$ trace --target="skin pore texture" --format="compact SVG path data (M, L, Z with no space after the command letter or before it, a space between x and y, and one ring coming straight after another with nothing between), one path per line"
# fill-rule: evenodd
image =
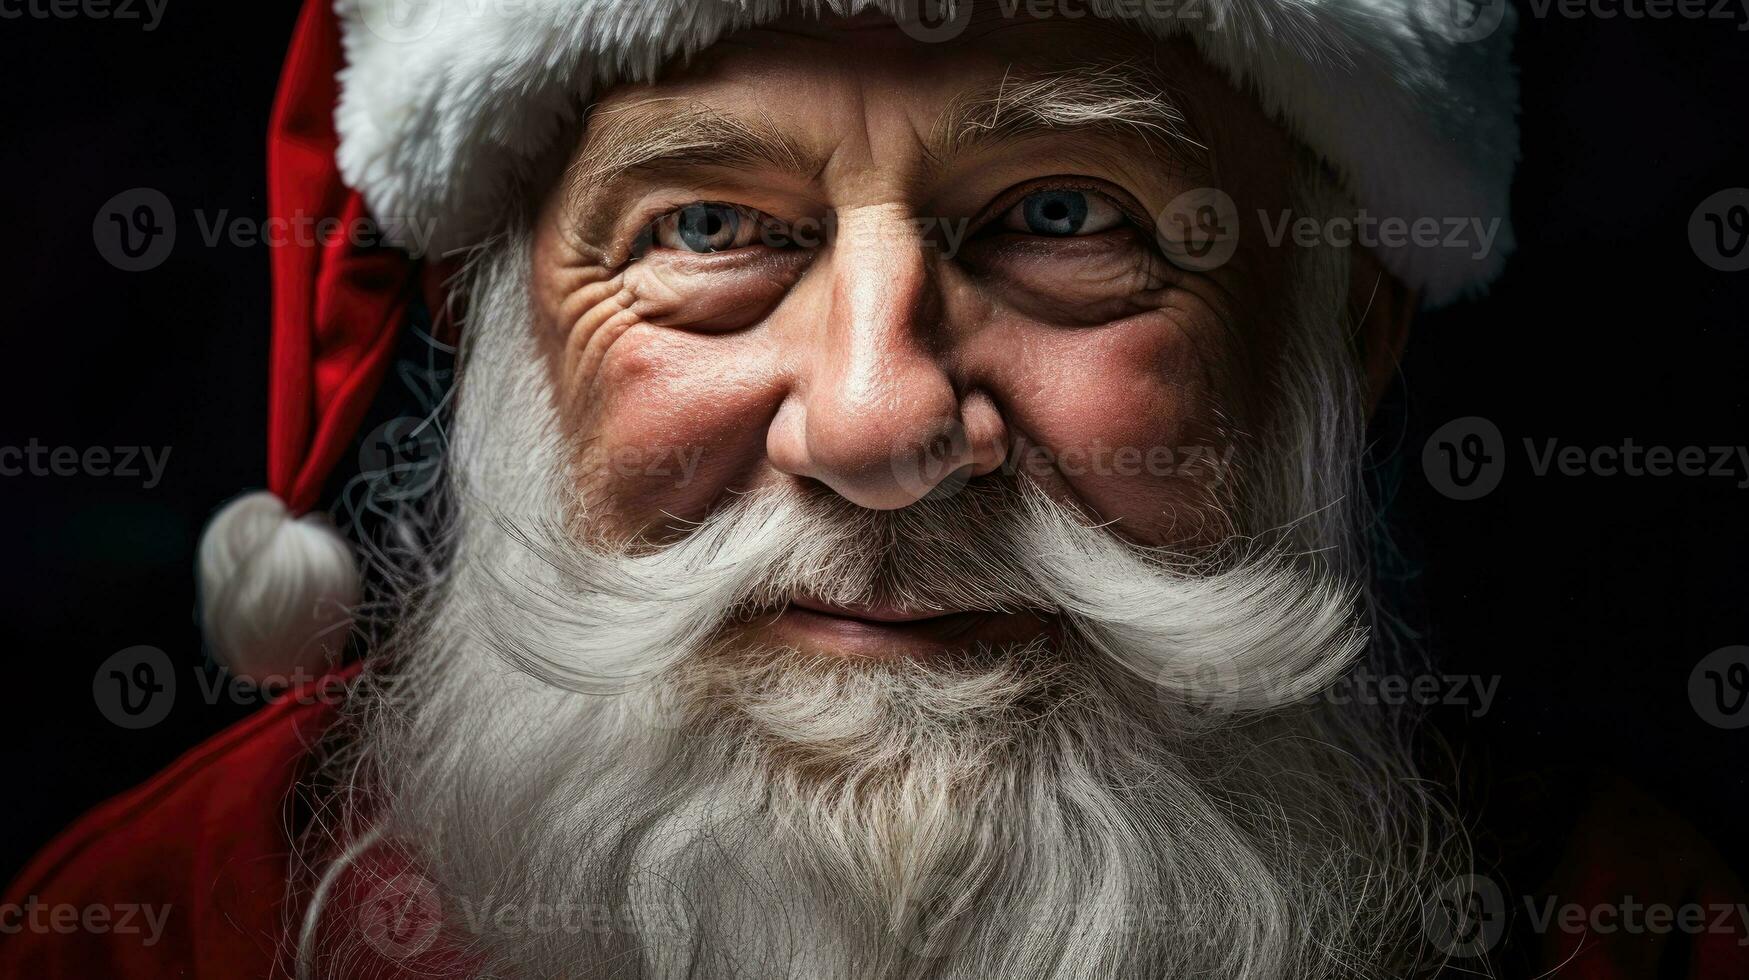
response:
M734 35L653 84L615 87L591 108L586 133L538 213L531 280L539 346L547 360L591 537L661 543L742 493L789 482L821 488L862 507L886 511L911 505L941 486L1008 467L1133 543L1195 551L1230 537L1226 460L1259 427L1288 292L1288 249L1269 247L1256 215L1287 209L1296 146L1257 106L1207 69L1186 45L1159 46L1122 26L1088 20L981 20L952 44L917 44L888 20L792 20ZM842 655L924 655L949 643L1022 641L1053 632L1048 616L823 603L799 595L788 609L732 627L753 640ZM1215 269L1181 267L1166 256L1184 237L1197 191L1215 185L1234 199L1239 219L1236 250Z

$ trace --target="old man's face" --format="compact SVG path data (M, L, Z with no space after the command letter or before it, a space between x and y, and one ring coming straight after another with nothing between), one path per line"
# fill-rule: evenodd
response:
M1094 20L982 21L954 44L920 44L890 22L791 22L734 36L657 84L619 87L593 107L587 133L541 213L533 261L536 317L594 534L660 539L745 491L787 483L819 488L863 509L895 510L997 470L1021 475L1135 542L1193 549L1234 532L1228 464L1267 411L1262 374L1277 352L1289 264L1252 226L1223 229L1238 246L1224 262L1180 261L1207 231L1206 189L1218 183L1242 215L1286 209L1293 152L1279 130L1183 49L1160 49L1130 31ZM1048 615L910 609L874 598L848 605L799 594L789 609L738 626L754 640L843 655L923 654L945 643L1022 641L1052 629Z
M486 936L483 956L532 976L1079 977L1402 975L1419 961L1410 912L1445 853L1401 832L1434 823L1389 719L1310 699L1367 652L1357 507L1366 383L1357 349L1393 306L1364 256L1273 248L1254 216L1345 209L1327 174L1190 52L1096 21L981 20L951 44L925 44L875 20L793 20L733 35L650 85L617 87L599 99L553 187L480 255L468 274L469 330L452 430L453 552L380 663L400 710L364 713L355 780L392 803L381 824L448 894L530 905L560 901L614 909L631 925L607 934Z

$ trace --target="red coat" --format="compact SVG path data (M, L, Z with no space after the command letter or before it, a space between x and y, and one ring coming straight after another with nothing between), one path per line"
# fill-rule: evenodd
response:
M301 821L296 790L314 740L335 715L333 705L288 699L256 714L191 751L154 779L90 812L45 848L10 886L0 931L0 978L119 980L171 977L216 980L290 976L289 955L298 916L287 900L292 837ZM1709 927L1719 923L1719 911L1744 899L1713 851L1649 801L1619 798L1595 805L1567 841L1554 882L1527 905L1522 897L1511 899L1516 918L1509 944L1526 943L1536 975L1583 980L1730 980L1749 977L1749 926L1739 910L1724 922L1732 931L1684 932L1675 919L1661 931L1623 932L1619 913L1589 914L1596 908L1621 910L1624 897L1644 905L1702 906ZM348 979L456 975L455 962L424 951L397 958L394 945L354 943L337 969ZM325 917L326 928L364 922L344 890L332 908L355 910ZM1542 918L1552 907L1555 917L1543 931L1526 933L1529 912ZM1495 955L1494 974L1510 980L1517 975ZM1473 961L1453 975L1490 975ZM1559 919L1565 907L1585 911L1566 925Z
M127 980L174 977L189 980L241 980L290 977L301 900L287 901L293 837L303 822L297 791L315 740L335 717L335 704L306 694L283 699L193 749L151 780L89 812L37 854L7 891L6 908L18 907L17 932L0 939L0 978L38 980ZM345 980L463 976L452 959L425 952L403 958L382 955L369 943L347 944ZM382 916L366 921L355 880L330 904L323 931L355 925L383 926ZM67 928L67 918L89 908L105 908L108 921L97 929Z

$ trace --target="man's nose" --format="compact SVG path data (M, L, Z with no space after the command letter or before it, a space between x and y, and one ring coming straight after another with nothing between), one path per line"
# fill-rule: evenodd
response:
M771 463L784 472L820 481L860 507L884 510L903 508L924 498L942 484L988 473L1003 463L1008 438L1000 411L987 393L956 381L950 370L954 339L942 321L943 305L927 246L906 214L894 208L870 209L840 216L837 237L832 245L820 309L803 336L794 388L772 422L767 448Z

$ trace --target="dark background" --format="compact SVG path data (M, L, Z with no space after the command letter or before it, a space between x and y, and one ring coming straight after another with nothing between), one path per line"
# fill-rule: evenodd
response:
M1480 719L1462 704L1439 711L1436 722L1484 779L1469 801L1484 810L1497 783L1562 767L1601 768L1632 781L1700 829L1741 870L1749 860L1744 834L1746 730L1724 730L1700 718L1687 693L1691 670L1711 650L1749 642L1749 492L1733 477L1534 476L1523 440L1584 447L1749 444L1744 394L1749 357L1749 273L1719 273L1699 261L1687 235L1691 213L1715 191L1749 185L1749 130L1743 105L1749 38L1734 22L1525 18L1520 28L1524 159L1513 197L1520 247L1491 297L1421 318L1390 405L1403 413L1379 430L1381 466L1400 475L1391 511L1411 571L1409 619L1446 673L1499 676L1498 699ZM144 732L119 729L98 711L91 687L96 666L120 649L148 643L190 671L204 658L194 621L193 554L199 528L217 504L265 481L265 385L269 309L268 248L203 244L195 215L264 218L264 127L296 4L282 0L244 5L171 0L156 31L119 20L0 19L0 171L6 181L0 308L7 338L0 398L0 446L169 446L172 456L160 486L122 477L0 476L0 643L14 676L7 715L14 786L0 812L0 879L85 808L140 781L251 707L203 703L189 673L169 718ZM113 268L94 246L93 219L112 196L138 186L163 191L178 215L178 244L162 266L136 274ZM1490 419L1504 435L1507 464L1500 487L1481 500L1455 501L1436 491L1422 471L1422 448L1439 425L1468 415Z

